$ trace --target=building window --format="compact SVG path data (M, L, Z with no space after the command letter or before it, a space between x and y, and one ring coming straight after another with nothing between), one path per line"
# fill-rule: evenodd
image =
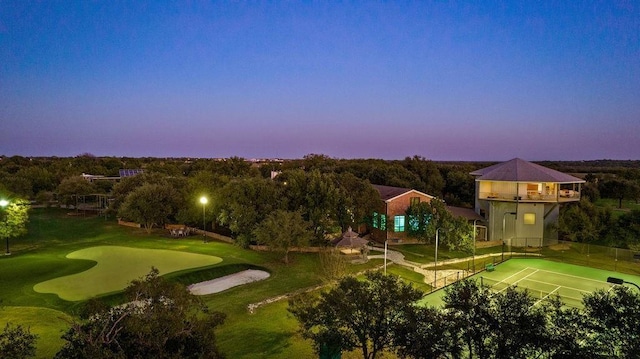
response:
M372 220L372 224L373 228L379 228L378 219L378 214L377 212L373 212Z
M386 215L382 214L380 216L380 230L386 231Z
M416 205L420 203L420 197L411 197L410 200L410 204L411 206Z
M524 224L532 225L535 224L536 216L536 214L534 213L524 213L524 217L523 220Z
M395 216L394 219L394 232L404 232L405 230L405 217L403 216Z

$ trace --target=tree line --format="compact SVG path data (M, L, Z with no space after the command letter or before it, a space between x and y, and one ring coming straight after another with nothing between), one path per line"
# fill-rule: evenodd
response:
M640 250L640 209L633 209L621 211L623 200L630 200L639 203L640 199L640 169L619 169L616 174L588 174L584 177L586 181L581 194L581 201L567 204L561 207L558 228L560 239L579 242ZM614 208L598 206L594 203L602 198L608 198L617 200L617 207L618 213L614 214Z
M97 157L90 154L84 154L71 158L47 158L0 157L0 192L43 203L56 203L75 208L91 194L102 194L110 197L109 214L137 221L148 229L168 223L183 223L195 227L202 227L202 209L198 201L200 196L207 196L210 204L204 208L206 227L232 235L241 245L247 245L267 229L254 231L269 216L279 216L278 220L295 220L297 224L312 232L311 242L322 240L324 234L368 222L376 194L368 184L378 184L415 189L438 197L450 205L473 207L475 186L471 171L494 163L468 162L436 162L417 156L392 161L377 159L335 159L323 155L311 154L301 159L282 161L264 161L256 165L238 156L222 160L213 159ZM562 207L558 229L561 239L634 248L639 245L640 214L634 211L615 217L610 210L591 205L600 198L615 198L621 206L623 198L640 201L640 164L635 161L604 161L544 162L547 167L567 171L595 170L583 176L587 182L582 191L583 200L577 204L569 204ZM80 177L82 173L117 176L120 168L143 168L146 175L127 178L116 184L106 180L89 182ZM274 182L269 180L272 171L281 172ZM420 218L419 208L417 212L407 214ZM427 243L434 233L428 233ZM306 243L306 234L300 244ZM285 213L294 212L298 216Z
M600 290L584 296L582 308L565 307L558 296L543 301L533 298L528 292L512 287L496 292L472 279L457 282L446 288L442 307L436 308L417 304L424 294L395 276L370 271L364 280L348 277L343 278L332 288L319 294L302 295L290 300L288 309L299 322L301 335L312 341L316 351L327 357L334 357L343 351L359 351L364 359L373 359L383 352L391 352L402 358L481 358L637 358L640 342L637 326L640 321L640 294L625 287L616 286L609 291Z

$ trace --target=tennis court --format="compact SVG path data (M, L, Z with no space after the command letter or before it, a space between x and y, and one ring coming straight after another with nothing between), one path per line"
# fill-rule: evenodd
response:
M531 258L532 259L511 259L497 265L492 272L484 271L471 278L476 280L498 292L506 290L510 285L520 290L526 290L539 301L544 301L556 295L560 296L565 305L582 309L582 299L584 295L600 289L609 290L613 285L606 282L607 277L612 276L636 283L640 283L640 277L634 275L551 261ZM443 289L426 296L422 304L438 306L442 305Z
M565 274L553 271L527 267L502 280L496 280L485 277L480 277L481 283L490 286L495 292L501 292L505 290L509 287L515 287L522 290L527 290L531 296L539 300L537 303L558 296L561 298L565 305L575 307L582 307L582 297L599 289L608 290L611 286L609 283L597 280Z

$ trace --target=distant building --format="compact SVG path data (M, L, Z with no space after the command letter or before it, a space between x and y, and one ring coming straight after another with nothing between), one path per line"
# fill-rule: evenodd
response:
M489 240L502 242L508 245L519 246L540 246L544 244L555 243L558 238L556 227L559 215L559 208L563 203L579 201L583 180L518 158L469 173L475 177L475 211L487 220Z
M142 169L119 169L119 176L114 176L94 175L83 173L82 176L86 181L92 182L100 180L119 181L123 178L134 176L142 173L145 171Z

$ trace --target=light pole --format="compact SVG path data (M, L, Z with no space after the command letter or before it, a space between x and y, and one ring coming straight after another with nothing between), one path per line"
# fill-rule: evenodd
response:
M640 290L640 286L632 282L629 282L619 278L613 277L608 277L607 280L608 283L616 284L621 285L627 283L625 284L630 284L634 286Z
M473 223L473 246L472 265L473 271L475 274L475 259L476 241L476 233L477 229L476 224L478 220L476 218Z
M202 196L200 199L200 203L202 204L203 208L203 242L205 243L207 242L206 240L205 223L205 207L208 201L206 197Z
M502 260L500 261L504 262L504 255L505 237L504 239L505 233L506 215L517 215L517 213L515 212L505 212L504 214L503 212L502 225L502 242L503 240L502 247Z
M6 215L5 209L6 207L9 203L9 201L8 201L4 199L0 200L0 207L2 207L3 215L3 217L5 217ZM10 255L9 242L9 237L7 232L6 239L6 251L5 255ZM5 218L2 220L5 221Z
M437 266L438 250L439 236L439 232L440 228L437 228L436 230L435 243L435 249L434 268L434 288L437 288Z
M384 273L386 276L387 272L387 252L388 240L385 240L384 245L385 245L384 250Z

